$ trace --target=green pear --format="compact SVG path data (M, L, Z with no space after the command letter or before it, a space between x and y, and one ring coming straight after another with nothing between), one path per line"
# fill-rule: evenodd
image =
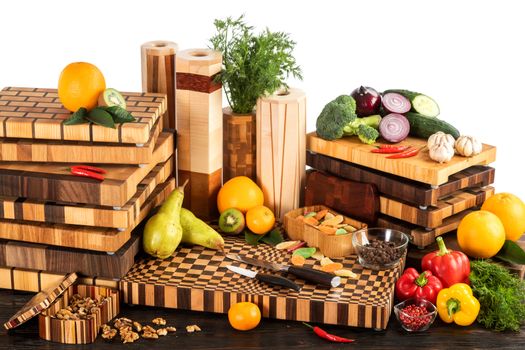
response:
M224 250L224 239L220 234L200 219L195 216L192 212L184 208L181 208L180 213L180 217L181 225L183 229L182 242L194 245L200 245L211 249L220 250Z

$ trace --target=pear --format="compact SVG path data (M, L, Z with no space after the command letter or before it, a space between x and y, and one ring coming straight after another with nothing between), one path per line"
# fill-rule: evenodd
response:
M198 245L217 250L224 250L224 239L220 234L200 219L195 216L192 212L184 208L181 208L180 213L180 221L183 229L182 242L194 245Z

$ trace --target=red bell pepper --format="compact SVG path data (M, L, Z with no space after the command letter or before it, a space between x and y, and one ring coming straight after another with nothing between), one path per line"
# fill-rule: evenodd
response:
M411 298L423 298L435 304L439 292L443 287L441 281L429 271L425 271L420 274L415 268L407 268L403 274L396 283L396 290L395 290L397 298L402 301Z
M463 253L459 251L448 250L446 247L442 237L437 237L436 242L437 240L439 250L425 255L422 260L422 269L431 271L434 275L440 279L444 287L447 288L457 283L464 283L469 284L470 264L468 257Z

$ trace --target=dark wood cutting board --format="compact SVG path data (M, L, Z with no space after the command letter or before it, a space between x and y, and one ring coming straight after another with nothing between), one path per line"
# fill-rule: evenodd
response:
M416 206L424 206L437 205L439 198L447 196L456 191L467 188L488 186L494 182L495 173L495 169L487 166L476 165L449 176L449 181L439 186L434 188L429 185L394 175L351 163L324 155L307 151L307 165L318 170L326 172L349 180L375 184L381 194L413 204Z
M313 170L307 172L305 195L305 206L318 205L324 205L333 209L349 217L361 220L372 226L376 221L380 206L379 195L375 185L359 182L351 181L317 171Z

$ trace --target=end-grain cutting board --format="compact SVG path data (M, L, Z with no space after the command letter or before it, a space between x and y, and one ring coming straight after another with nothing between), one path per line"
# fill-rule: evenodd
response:
M156 147L153 153L153 162L140 167L136 165L120 165L108 164L102 166L107 172L103 181L76 176L70 174L68 168L78 163L69 164L55 163L34 163L0 162L0 197L21 197L39 200L89 204L118 207L124 206L133 196L136 192L138 185L156 165L169 159L173 153L173 133L162 133L159 137Z
M155 124L156 120L166 112L166 98L165 94L141 93L121 93L126 100L127 109L137 120L131 123L116 124L115 129L92 124L64 125L64 121L70 117L71 113L63 107L58 98L57 90L49 89L7 87L0 91L0 137L76 141L105 142L143 144L149 140L151 130Z
M416 156L408 158L394 159L386 159L387 155L371 153L375 146L362 143L357 137L347 137L332 141L325 140L317 136L315 132L307 135L307 150L377 170L435 186L438 186L445 183L449 180L449 176L475 165L488 165L496 160L496 147L484 144L482 152L475 156L469 158L456 155L449 163L440 164L430 159L428 150L423 150ZM408 137L402 144L410 145L420 149L426 145L426 140L412 137Z
M197 246L180 248L168 259L144 259L135 264L126 276L121 281L120 288L125 303L220 313L227 313L230 306L240 301L249 301L258 305L264 317L271 318L384 329L387 325L392 308L395 282L403 268L402 264L390 270L376 271L365 269L358 265L356 256L351 256L340 261L344 266L357 274L357 279L344 279L339 287L330 289L306 283L302 280L287 276L303 288L299 292L267 285L253 279L249 279L229 271L226 266L235 263L225 258L223 253ZM238 253L257 258L287 264L292 255L264 244L255 247L248 244L242 239L231 237L225 237L225 251L229 253ZM306 266L311 267L315 264L320 265L313 259L307 259ZM243 264L238 265L255 270Z

